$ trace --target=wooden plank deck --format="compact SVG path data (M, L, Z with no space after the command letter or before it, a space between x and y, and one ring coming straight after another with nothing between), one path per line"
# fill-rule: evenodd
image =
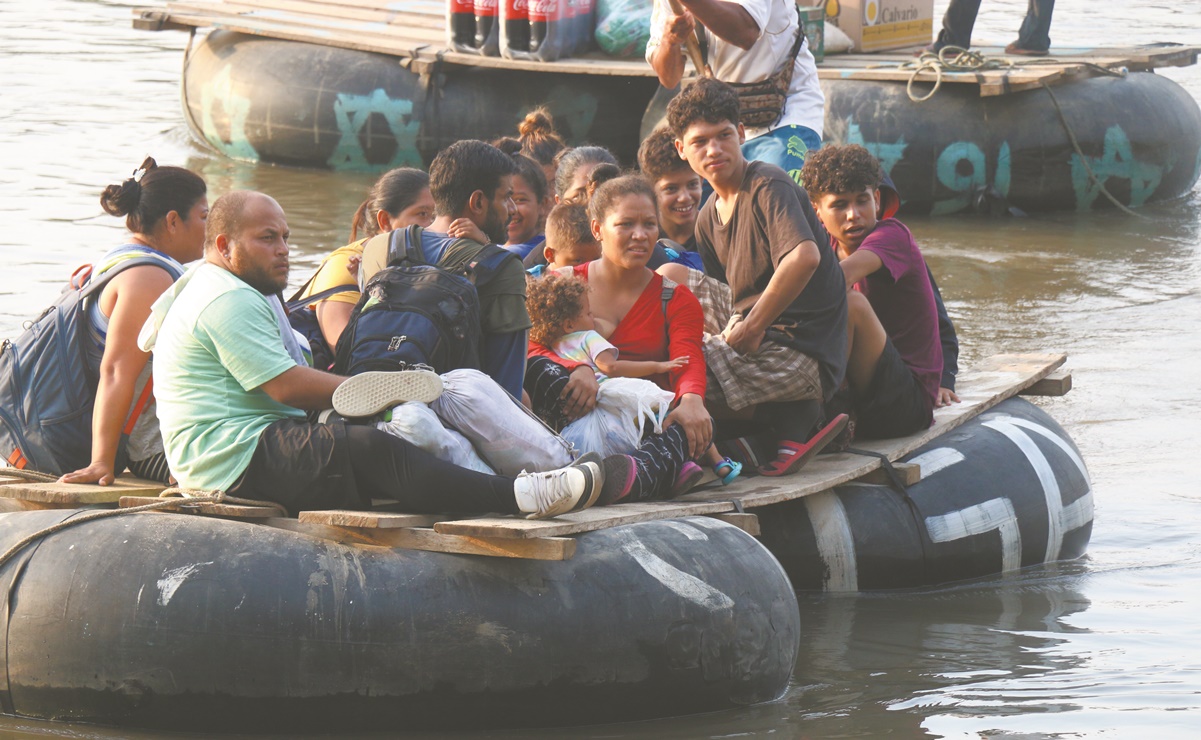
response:
M478 555L555 560L569 559L576 551L571 535L639 522L693 516L714 516L758 535L758 521L753 512L743 511L811 495L854 480L880 482L881 461L875 457L842 453L819 456L796 475L773 479L759 477L739 480L727 487L711 486L670 501L642 502L595 508L546 520L491 516L465 517L387 512L394 502L378 501L376 511L304 511L298 519L283 519L271 508L189 503L187 499L174 499L181 513L237 518L344 543ZM961 404L935 410L935 423L927 430L901 439L856 443L855 447L875 452L894 462L935 438L950 431L1016 394L1063 396L1071 387L1071 374L1060 369L1067 357L1061 354L996 355L961 373L957 381ZM8 477L0 469L0 498L17 499L24 508L74 508L87 505L114 504L129 507L165 500L156 497L164 485L125 477L112 486L30 483ZM907 485L920 481L920 467L898 464L898 470Z
M576 534L619 525L665 518L717 514L771 505L818 493L870 474L881 466L880 459L855 454L840 453L818 456L796 475L772 479L760 477L739 480L729 486L690 493L671 501L638 503L596 508L545 520L529 520L500 517L437 522L432 526L436 532L496 538L530 538ZM880 453L894 462L933 439L954 429L1003 401L1034 385L1060 367L1067 360L1064 354L996 355L960 374L956 384L962 403L935 410L935 423L923 432L899 439L855 444L858 448Z
M549 63L503 59L451 51L446 42L444 4L435 0L406 0L400 3L383 0L195 0L168 3L165 10L135 9L134 26L146 30L210 28L385 54L407 59L417 66L443 63L456 65L544 72L642 77L655 75L643 59L614 59L597 52ZM978 48L988 58L1011 66L978 72L942 72L941 82L977 85L982 96L1001 95L1101 74L1122 68L1134 71L1195 64L1201 47L1165 44L1117 48L1083 47L1055 47L1050 58L1007 57L1001 47ZM818 67L819 78L907 82L914 75L912 49L884 53L830 55ZM939 78L935 72L921 72L916 81L931 84Z

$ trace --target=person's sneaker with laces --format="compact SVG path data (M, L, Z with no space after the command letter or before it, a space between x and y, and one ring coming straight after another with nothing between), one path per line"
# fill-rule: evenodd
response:
M442 379L437 373L423 369L396 371L377 371L367 372L349 377L336 388L332 397L333 409L343 416L351 418L372 416L381 411L409 401L432 402L440 396L443 390Z
M590 451L567 467L539 473L528 473L524 471L514 479L514 493L517 506L530 519L542 519L588 508L595 504L604 485L605 475L600 455Z

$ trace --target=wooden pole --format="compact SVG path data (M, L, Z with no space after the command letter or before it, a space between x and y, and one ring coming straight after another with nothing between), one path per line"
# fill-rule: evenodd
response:
M685 45L686 51L694 67L699 75L707 77L713 77L712 70L704 60L700 50L699 42L695 27L692 32L685 41ZM669 5L673 13L678 16L682 15L685 11L678 0L668 0Z

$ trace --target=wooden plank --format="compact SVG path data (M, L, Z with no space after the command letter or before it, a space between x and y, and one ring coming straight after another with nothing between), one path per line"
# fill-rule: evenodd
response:
M561 537L545 537L522 539L468 536L441 533L431 529L413 528L379 530L375 538L379 543L391 547L449 553L540 560L569 560L575 555L577 540Z
M666 501L631 503L607 507L597 507L544 520L530 520L511 517L487 517L470 520L457 520L436 523L433 528L439 533L481 537L528 539L576 534L600 529L652 520L723 513L735 510L728 497L723 501L678 503L678 501Z
M129 495L119 497L119 508L129 508L167 501L174 502L173 506L166 506L159 511L224 517L257 519L261 518L278 517L280 511L271 507L264 507L191 502L187 497L165 498Z
M238 4L221 3L222 13L218 17L241 22L270 24L275 27L310 32L325 39L333 35L349 35L380 40L393 40L403 42L418 42L429 45L440 46L445 45L445 32L441 29L420 28L408 25L392 26L386 23L376 23L359 20L309 16L264 10ZM211 13L210 4L183 2L172 5L185 13Z
M1031 396L1064 396L1072 389L1072 376L1070 370L1061 369L1056 371L1022 391L1020 395Z
M914 485L921 481L921 473L920 464L912 463L897 462L892 464L902 483L906 486ZM882 466L856 480L859 482L882 485L890 485L893 481Z
M1066 361L1066 354L1006 354L993 356L960 374L956 384L962 403L934 410L934 425L922 432L898 439L856 442L855 447L882 454L894 462L935 438L952 430L1044 378ZM863 476L880 466L878 459L847 453L818 456L796 475L775 479L756 478L735 482L720 492L696 492L677 498L677 502L736 498L747 508L773 504L820 492Z
M551 537L527 539L480 537L438 533L432 529L411 527L380 529L333 526L310 521L276 517L268 517L255 522L278 528L347 545L374 546L448 553L524 559L551 560L568 560L574 556L577 544L573 538Z
M389 7L376 7L369 3L356 3L352 5L337 5L309 0L240 0L233 2L227 1L219 3L189 3L194 6L216 6L238 12L258 10L287 12L301 18L310 17L316 23L326 18L359 20L388 25L410 26L434 29L445 35L445 16L434 16L424 13L413 12L408 8L398 9L394 3Z
M760 524L758 515L751 513L743 513L733 512L729 513L710 515L715 519L719 519L731 524L756 537L761 534Z
M121 478L113 484L105 487L93 484L37 483L24 481L13 483L0 487L0 497L19 499L66 507L92 504L117 503L122 496L156 495L167 487L163 484L155 482L129 478Z
M450 515L436 515L344 510L301 511L298 517L300 522L333 526L381 529L391 529L407 527L428 527L437 522L458 518Z

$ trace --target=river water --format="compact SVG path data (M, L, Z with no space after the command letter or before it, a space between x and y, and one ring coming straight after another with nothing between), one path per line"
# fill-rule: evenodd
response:
M1034 737L1201 738L1201 480L1189 457L1201 451L1201 190L1182 199L1141 209L1139 218L1112 212L991 220L969 216L908 220L938 278L961 335L964 366L996 352L1065 351L1077 386L1065 397L1040 401L1075 439L1091 472L1097 509L1092 544L1085 560L1027 571L1011 578L915 592L800 597L804 640L791 688L781 701L744 710L643 723L539 732L485 733L469 737L685 738L775 735L779 737ZM0 337L16 335L22 322L52 300L70 269L121 242L122 226L98 207L99 190L128 175L147 153L165 164L184 164L206 177L212 197L235 187L265 190L281 201L293 232L295 278L302 278L326 251L344 243L351 214L372 178L238 163L215 156L192 141L182 120L178 87L185 33L132 31L129 6L111 1L0 0L0 245L6 266L0 272ZM1173 41L1201 45L1201 10L1195 0L1098 3L1093 0L1060 0L1052 32L1053 43L1077 46ZM974 42L1003 45L1014 38L1026 4L1021 0L990 0L981 11ZM0 719L0 736L152 737L91 727ZM1201 68L1163 70L1201 100Z

